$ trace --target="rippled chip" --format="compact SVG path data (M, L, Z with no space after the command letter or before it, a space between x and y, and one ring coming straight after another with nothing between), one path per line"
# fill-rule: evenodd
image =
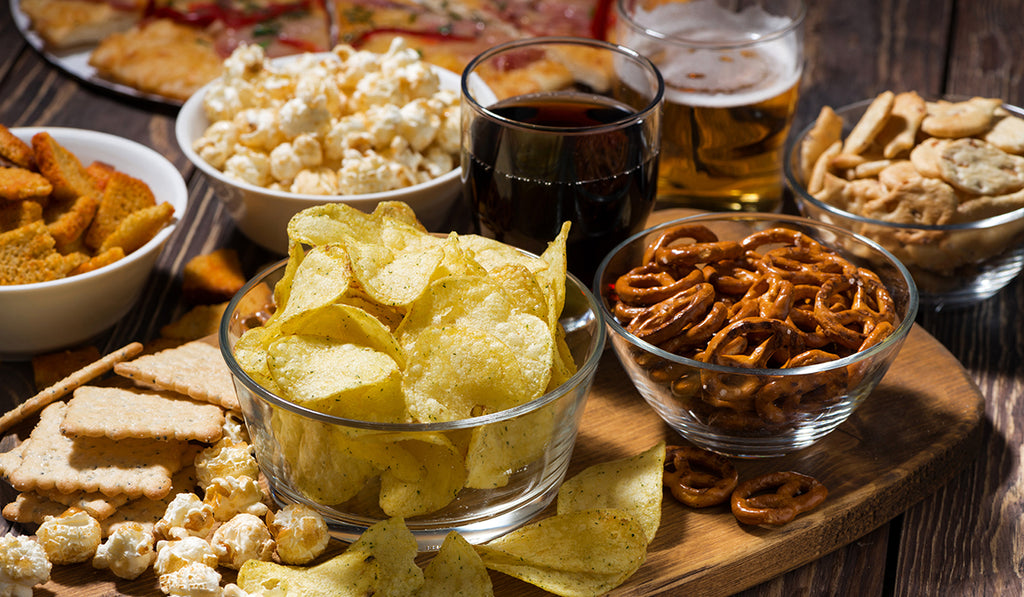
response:
M346 418L370 421L400 421L405 419L405 402L402 392L401 373L393 358L370 348L336 341L316 336L290 335L269 344L267 364L274 380L288 398L298 404L316 411Z
M665 443L661 442L646 451L633 457L593 465L564 482L559 491L557 501L557 514L564 514L579 511L608 508L616 509L632 514L641 523L649 543L654 537L659 526L662 507Z
M491 579L481 559L472 546L457 532L452 531L446 537L436 555L427 565L424 570L424 583L415 597L451 597L456 596L489 597L494 594Z
M559 595L600 595L618 586L636 571L646 558L647 539L641 523L635 518L618 510L605 509L580 511L554 516L529 525L475 548L487 568L509 575Z
M348 290L352 276L352 270L347 253L340 247L335 245L326 245L312 248L301 257L292 257L290 261L297 261L292 276L285 302L280 302L283 297L278 296L280 310L276 320L283 322L307 312L335 302Z
M334 342L351 344L367 347L391 357L400 367L404 365L404 353L388 327L379 319L360 307L348 304L336 303L305 311L285 321L280 324L280 333L286 335L302 335L323 337Z
M310 567L290 566L254 559L248 560L239 571L237 584L247 592L289 597L321 595L412 595L424 584L424 573L416 564L417 542L402 520L393 518L377 523L366 530L360 538L340 554L322 563Z
M437 511L441 509L452 501L457 493L464 487L465 473L462 463L462 456L456 447L449 442L439 443L431 443L411 439L402 446L416 456L420 472L417 479L410 481L402 478L397 471L385 470L381 475L381 483L379 503L381 508L387 515L408 518Z

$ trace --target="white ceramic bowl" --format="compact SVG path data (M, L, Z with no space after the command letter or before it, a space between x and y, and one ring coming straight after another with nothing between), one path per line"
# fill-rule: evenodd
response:
M460 166L430 181L403 188L385 192L348 195L323 195L303 194L272 190L232 179L208 163L193 150L193 142L200 137L210 124L203 110L203 98L212 83L201 88L186 101L179 112L176 123L176 136L181 149L196 167L205 174L217 197L222 201L243 234L258 245L280 254L287 254L287 241L286 226L291 217L303 209L328 202L341 202L369 213L382 201L403 201L412 207L420 221L431 231L439 230L446 222L461 193ZM460 92L460 75L438 67L433 67L439 77L442 88ZM278 60L294 60L296 57L286 57Z
M91 272L51 281L31 284L0 286L0 359L17 360L79 344L106 330L123 317L136 302L162 249L186 211L188 194L183 178L175 166L156 151L139 143L106 133L77 129L49 127L45 128L13 128L12 133L29 143L33 135L44 130L87 165L93 161L102 161L147 183L154 192L157 202L168 202L175 208L174 220L145 245L119 261Z

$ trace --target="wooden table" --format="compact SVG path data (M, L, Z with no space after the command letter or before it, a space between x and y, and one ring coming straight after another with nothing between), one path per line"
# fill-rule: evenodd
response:
M965 309L921 312L917 322L963 364L985 399L979 456L945 485L869 533L824 556L742 592L746 595L1018 595L1024 593L1024 530L1024 485L1019 446L1024 445L1024 369L1024 279L1018 279L994 298ZM811 3L806 25L806 64L797 127L814 117L821 104L840 105L889 89L1001 97L1012 104L1024 105L1024 34L1024 4L1016 0L983 0L967 2L921 0L861 1L824 0ZM0 121L9 126L70 126L100 130L140 141L168 157L187 178L191 202L183 224L167 246L138 306L99 341L102 351L155 336L159 327L181 314L180 272L188 258L221 247L235 247L249 273L274 257L251 244L235 230L223 206L180 152L173 135L175 109L115 96L83 84L55 68L25 43L14 27L7 2L0 3ZM0 402L5 410L34 393L30 370L22 363L0 363Z

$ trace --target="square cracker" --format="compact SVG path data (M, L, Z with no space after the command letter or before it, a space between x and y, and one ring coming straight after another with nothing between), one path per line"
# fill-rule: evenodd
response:
M209 443L217 442L223 431L224 417L222 409L217 405L199 402L176 393L112 387L84 386L75 390L73 398L69 401L65 417L60 429L63 434L72 438L91 437L104 437L115 440L130 438L148 438L158 440L172 439L181 441L196 440Z
M131 379L142 385L178 392L194 399L218 405L229 410L240 411L231 374L221 354L215 336L209 336L145 356L117 364L114 369L117 374Z
M2 511L4 518L18 523L42 523L47 516L58 516L70 507L80 508L98 521L103 521L114 513L117 508L129 500L128 496L124 495L110 498L98 493L75 492L67 494L52 490L43 492L25 492L18 494L15 500L5 505Z
M126 494L131 497L147 496L152 499L162 498L170 491L172 474L182 468L182 453L188 443L173 441L158 441L139 439L112 440L105 438L71 438L63 435L60 429L67 407L67 403L57 402L46 407L41 413L39 422L23 445L20 464L7 475L9 483L20 492L55 489L65 493L77 491L100 492L108 496Z
M128 522L137 522L150 531L166 512L167 506L178 493L187 493L194 492L196 488L196 479L194 467L188 466L175 473L172 478L172 488L165 497L157 500L142 497L128 502L119 508L109 517L100 522L103 536L107 537L120 526Z

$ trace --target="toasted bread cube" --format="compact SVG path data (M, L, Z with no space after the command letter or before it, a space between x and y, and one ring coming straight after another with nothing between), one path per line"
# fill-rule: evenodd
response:
M48 133L44 131L33 135L32 142L34 156L39 172L49 180L53 186L53 198L59 200L70 200L85 195L98 196L99 192L92 178L76 156L61 145Z
M95 161L86 167L87 172L92 176L99 190L104 191L111 175L115 170L113 166L104 162Z
M81 195L72 200L65 200L53 201L43 210L43 216L56 243L57 249L63 253L69 253L80 245L76 242L83 237L98 209L99 203L98 199L92 195Z
M48 197L52 190L52 185L45 177L26 168L15 167L11 168L5 167L0 167L0 199L13 200L35 199Z
M194 257L186 263L183 273L183 293L185 300L194 304L224 302L230 300L246 282L240 263L237 252L231 249L222 248L209 253Z
M113 247L92 257L87 261L83 263L72 271L69 275L76 275L89 272L111 264L125 257L125 251L120 247Z
M0 124L0 157L14 165L19 167L32 169L34 166L34 156L32 147L13 134L6 126Z
M109 174L95 218L86 235L86 245L96 250L104 244L108 236L113 233L130 214L156 205L155 195L146 183L123 172L114 171Z
M172 220L175 209L168 203L164 202L160 204L135 211L123 219L115 230L105 238L97 253L102 253L114 247L121 247L126 255L142 247Z
M25 200L26 201L8 202L0 202L0 232L6 232L20 227L35 221L42 221L43 217L43 209L41 204L35 201Z
M43 221L37 221L11 231L0 233L0 285L27 284L63 278L71 271L89 258L79 252L64 256L55 250L55 242Z

